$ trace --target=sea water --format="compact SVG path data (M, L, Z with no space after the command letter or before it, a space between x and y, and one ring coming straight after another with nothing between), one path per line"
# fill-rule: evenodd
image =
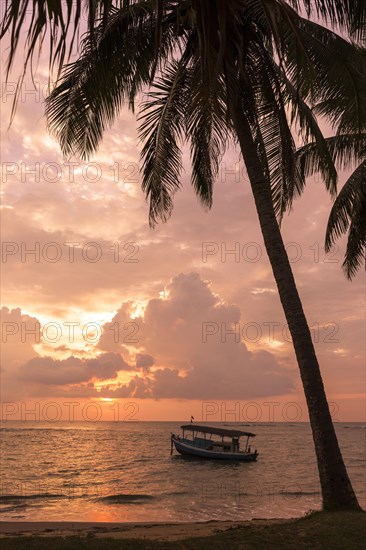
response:
M257 433L251 445L259 451L258 462L246 463L240 462L213 461L183 457L175 452L171 455L170 437L172 432L179 433L180 422L73 422L41 423L1 422L1 482L0 501L1 519L9 521L124 521L153 522L231 520L241 520L257 518L298 517L321 507L321 497L311 430L308 423L280 423L234 424L226 426ZM365 508L365 426L359 423L335 423L336 431L348 472L361 505Z

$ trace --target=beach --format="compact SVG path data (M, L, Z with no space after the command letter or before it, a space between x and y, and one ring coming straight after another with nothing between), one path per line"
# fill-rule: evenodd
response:
M127 523L73 522L0 522L1 545L3 550L30 548L45 549L51 547L55 550L83 548L93 549L102 548L144 548L148 549L163 548L167 550L171 548L202 548L223 549L229 546L232 549L272 549L279 548L296 550L310 548L340 550L347 548L356 550L364 548L363 542L366 536L366 512L315 512L301 518L285 519L257 519L242 522L226 521L217 521L181 523Z
M86 536L92 534L96 537L101 538L165 540L174 541L194 537L206 537L232 529L253 525L266 525L282 523L288 520L270 519L260 519L245 522L223 521L164 523L134 523L82 522L0 522L0 537L17 536L42 536L53 537Z

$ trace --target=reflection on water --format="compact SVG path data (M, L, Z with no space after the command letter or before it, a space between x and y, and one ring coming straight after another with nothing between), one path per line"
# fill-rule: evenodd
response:
M299 516L311 509L319 509L321 502L311 432L308 424L257 424L250 429L257 434L256 440L259 456L257 463L240 463L198 460L170 454L170 433L179 431L179 423L158 422L114 423L40 423L2 422L1 427L1 478L0 509L3 520L22 521L57 520L90 521L195 521ZM338 423L336 429L348 471L362 506L365 507L364 476L365 439L362 424Z

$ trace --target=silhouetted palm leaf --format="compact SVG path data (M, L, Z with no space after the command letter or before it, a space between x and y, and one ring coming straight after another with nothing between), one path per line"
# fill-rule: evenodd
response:
M184 91L187 78L187 68L184 62L173 62L165 67L164 75L155 82L155 90L148 93L148 101L142 106L140 118L142 122L139 129L140 136L145 143L141 155L144 163L142 187L150 201L150 222L153 226L159 217L165 221L170 214L173 207L173 197L180 185L180 173L182 168L181 153L178 140L182 140L183 134L186 103Z
M136 95L150 82L151 72L157 60L169 56L172 28L169 19L165 23L162 35L162 41L157 58L154 50L155 38L155 13L146 1L132 5L111 15L107 23L99 25L95 30L94 38L92 43L89 35L86 36L82 45L82 52L78 60L64 70L60 82L46 100L46 111L50 131L60 142L64 155L78 154L85 159L96 150L105 129L113 123L123 103L128 103L132 109Z
M348 179L341 190L332 208L327 227L325 248L328 252L338 237L348 232L347 245L343 267L348 278L352 279L360 267L365 261L366 233L366 160L364 160L356 169Z
M353 279L365 256L366 234L366 200L365 196L366 176L366 133L356 134L337 135L326 139L328 149L338 167L346 170L360 163L346 182L337 197L332 208L327 227L325 246L326 251L329 251L337 239L348 232L347 247L343 267L348 278ZM322 162L316 143L309 143L297 151L298 161L301 169L306 177L321 171Z

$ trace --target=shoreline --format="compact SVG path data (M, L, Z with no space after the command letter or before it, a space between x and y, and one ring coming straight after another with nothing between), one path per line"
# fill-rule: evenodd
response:
M0 542L2 550L77 550L136 550L173 550L182 549L199 550L204 547L213 550L241 550L246 547L255 550L295 550L308 550L313 547L322 550L342 550L350 548L354 550L364 550L366 537L366 513L362 511L335 511L331 512L319 511L299 518L285 519L255 519L243 521L218 521L169 523L147 522L136 523L82 522L0 522Z
M167 541L173 541L199 537L206 537L227 531L235 529L253 526L266 526L292 522L301 518L268 518L258 518L242 521L228 521L212 520L200 522L167 522L163 523L153 522L92 522L52 521L34 522L0 521L0 539L4 538L24 536L49 537L67 537L74 536L83 537L92 535L98 538L133 539L145 539Z

